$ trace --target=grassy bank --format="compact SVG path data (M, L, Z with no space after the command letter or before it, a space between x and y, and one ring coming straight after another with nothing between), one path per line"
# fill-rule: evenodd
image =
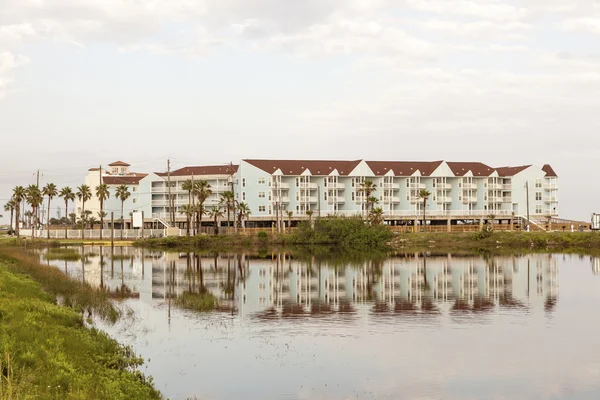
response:
M137 370L144 360L135 356L130 349L120 345L103 332L84 326L84 315L96 314L108 320L115 320L119 314L105 293L69 278L56 269L40 265L36 258L18 249L1 248L0 255L0 400L36 398L41 399L153 399L160 398L160 394L153 388L151 382Z
M516 251L531 250L549 250L562 251L567 250L579 252L591 252L600 251L600 234L593 232L474 232L472 233L409 233L396 235L390 244L392 249L400 249L413 248L417 249L428 248L451 250L503 249L511 249Z

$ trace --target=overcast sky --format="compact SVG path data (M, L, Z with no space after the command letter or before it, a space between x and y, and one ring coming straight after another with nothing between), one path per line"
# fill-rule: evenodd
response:
M600 212L598 167L600 163L600 0L297 0L0 0L0 204L7 202L12 186L33 183L35 170L42 170L42 183L80 185L88 168L120 159L132 163L134 171L165 170L168 156L176 167L193 164L236 162L241 158L304 158L481 161L495 166L551 163L560 177L560 215L588 220L591 212Z

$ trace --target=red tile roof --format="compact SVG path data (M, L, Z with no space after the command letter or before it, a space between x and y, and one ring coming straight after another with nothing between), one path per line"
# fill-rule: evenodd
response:
M517 174L530 167L532 165L523 165L525 166L509 167L504 167L496 168L496 171L498 171L498 175L504 177L513 176Z
M329 176L335 169L340 175L345 176L352 172L362 160L349 161L333 160L243 160L246 162L270 174L275 173L279 168L285 176L298 176L308 169L313 176Z
M129 166L131 165L122 161L116 161L107 165L112 166Z
M140 180L147 176L147 174L135 174L137 175L111 176L107 176L103 177L103 183L109 185L134 184L139 184Z
M549 164L545 164L542 168L542 169L546 174L547 177L557 177L557 174Z
M480 162L446 162L455 176L463 176L470 171L472 172L473 176L490 176L495 170L495 169L487 165Z
M443 161L366 161L367 164L376 176L383 176L391 170L392 170L395 176L411 176L418 170L422 176L429 176L441 165Z
M99 171L99 168L91 168L89 169L87 170L89 171Z
M212 175L231 175L231 167L233 167L233 173L237 172L238 168L238 165L217 165L215 166L189 166L181 168L171 172L171 176L188 176L195 175L193 176ZM163 176L167 176L166 172L164 175L160 174Z

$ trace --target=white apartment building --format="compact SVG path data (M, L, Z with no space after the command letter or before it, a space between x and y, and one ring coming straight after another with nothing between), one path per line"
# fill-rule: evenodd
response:
M292 221L305 220L311 212L313 216L342 215L366 215L367 201L360 188L367 179L375 185L371 195L377 199L376 207L382 207L387 224L396 224L421 219L424 210L431 224L486 219L491 215L500 220L529 215L531 220L540 222L558 215L558 176L550 165L537 166L531 165L495 168L480 162L328 160L266 160L244 159L238 165L189 166L166 173L136 173L130 171L130 165L121 161L109 164L107 169L91 168L84 181L95 192L95 187L102 181L110 186L111 196L104 206L105 211L114 213L116 221L120 218L121 203L114 195L115 188L122 184L128 185L132 195L125 203L125 219L133 211L143 211L146 223L159 221L184 227L186 218L181 212L181 207L189 202L189 195L182 185L189 180L206 180L212 191L204 206L208 209L215 207L224 191L233 191L237 201L246 203L251 211L248 223L260 226L270 226L277 219L276 214L293 213ZM99 209L99 201L94 196L85 206L95 214ZM421 189L429 190L430 194L423 211L423 199L418 196ZM76 202L77 213L81 213L81 201ZM170 180L172 203L168 201ZM204 226L212 222L205 216Z

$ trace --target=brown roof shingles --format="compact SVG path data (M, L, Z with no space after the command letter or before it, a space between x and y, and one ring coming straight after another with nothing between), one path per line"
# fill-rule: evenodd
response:
M549 164L545 164L542 168L542 169L546 174L547 177L558 177L556 173L553 169Z
M131 165L122 161L116 161L107 165L112 166L129 166Z
M411 176L418 170L422 176L429 176L441 165L443 161L366 161L367 164L376 176L385 176L391 169L396 176Z
M498 175L502 177L508 177L513 176L517 174L530 167L532 165L523 165L525 166L509 167L504 167L496 168L496 171L498 171Z
M108 185L134 184L138 184L143 178L147 176L147 174L137 174L133 176L129 175L121 176L105 176L102 178L104 183Z
M487 165L480 162L447 162L447 164L455 176L463 176L470 171L472 172L473 176L490 176L495 170L495 169Z
M229 175L232 173L231 169L233 166L233 173L237 172L238 168L238 165L214 165L212 166L189 166L181 168L171 172L171 176L189 176L196 175L194 176L211 175Z
M279 169L285 176L298 176L308 169L313 176L329 176L335 169L340 175L345 176L351 173L362 160L349 161L337 160L250 160L244 160L244 161L270 174L274 173Z

